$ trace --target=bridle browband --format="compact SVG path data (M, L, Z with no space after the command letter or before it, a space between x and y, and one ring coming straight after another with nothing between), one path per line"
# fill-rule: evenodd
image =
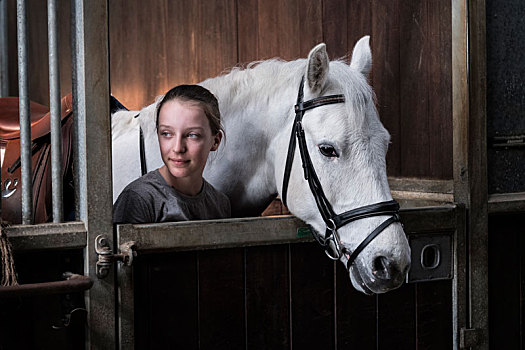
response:
M399 214L399 204L394 200L381 202L353 209L340 214L336 214L324 193L320 182L315 171L307 148L302 121L304 113L308 110L325 105L345 102L344 95L332 95L319 97L303 102L304 76L300 84L295 111L295 119L293 124L285 167L282 190L282 201L286 206L288 184L295 152L296 142L298 143L305 180L307 180L319 211L326 226L326 232L324 237L312 229L312 234L319 244L324 247L326 253L332 260L339 260L343 255L347 257L346 269L349 269L362 250L385 229L392 223L400 221ZM350 253L346 247L342 246L337 230L350 222L369 217L385 215L392 216L380 225L362 241L354 251Z

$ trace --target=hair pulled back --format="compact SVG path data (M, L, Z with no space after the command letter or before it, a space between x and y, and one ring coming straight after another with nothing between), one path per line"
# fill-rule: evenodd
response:
M208 120L213 136L220 132L224 133L220 118L220 112L218 102L215 96L207 89L198 85L178 85L167 92L158 104L156 110L156 126L158 130L158 123L160 111L165 103L173 100L177 100L181 102L185 102L194 103L202 109Z

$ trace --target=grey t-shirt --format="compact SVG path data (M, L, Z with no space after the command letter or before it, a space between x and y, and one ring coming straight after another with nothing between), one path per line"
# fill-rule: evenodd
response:
M231 216L230 202L227 196L216 189L205 180L201 192L195 196L183 195L168 184L157 169L148 173L129 184L119 196L113 207L113 223L149 223L192 220L227 218Z

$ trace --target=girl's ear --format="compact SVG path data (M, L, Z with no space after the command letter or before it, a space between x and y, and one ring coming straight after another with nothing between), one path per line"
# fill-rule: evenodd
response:
M218 148L222 139L222 132L219 131L214 137L214 142L210 151L216 151Z

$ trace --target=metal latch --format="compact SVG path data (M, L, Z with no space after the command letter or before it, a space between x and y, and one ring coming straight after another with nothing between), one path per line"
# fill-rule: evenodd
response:
M473 329L461 328L460 333L460 348L463 349L473 347L479 344L481 339L482 334L481 329Z
M109 269L115 261L119 261L128 266L132 266L133 259L136 255L136 251L133 250L135 243L134 241L126 242L120 245L120 253L114 255L108 241L104 235L98 235L95 240L95 250L98 256L98 260L96 266L96 273L97 277L101 279L106 277L109 273Z

